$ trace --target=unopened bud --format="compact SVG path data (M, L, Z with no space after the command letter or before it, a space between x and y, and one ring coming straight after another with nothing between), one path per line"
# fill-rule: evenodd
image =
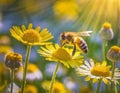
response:
M22 55L17 53L11 52L10 52L6 54L5 59L5 63L6 67L10 68L11 69L15 69L19 68L19 67L22 63Z
M104 40L111 40L113 38L114 34L112 28L111 29L111 24L107 22L105 22L102 27L99 33L99 36Z
M116 46L112 46L107 53L107 57L110 61L115 62L116 62L120 61L120 47Z

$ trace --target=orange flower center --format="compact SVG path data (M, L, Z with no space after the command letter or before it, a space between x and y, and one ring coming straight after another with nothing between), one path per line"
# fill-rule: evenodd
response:
M104 28L106 29L110 29L111 28L111 24L107 22L106 21L103 25Z
M99 76L106 77L110 76L110 69L109 71L110 67L103 66L99 64L100 65L96 65L92 68L91 73L92 75Z
M10 54L9 52L6 56L6 60L10 60L10 62L22 62L22 55L12 52Z
M111 47L111 51L120 52L120 47L116 46L112 46L114 47Z
M28 29L30 30L26 30L23 34L22 38L23 40L28 42L29 43L35 43L40 41L40 37L39 33L32 29Z
M70 55L65 49L61 48L57 49L52 55L53 57L59 60L62 60L67 61L71 60L71 56Z

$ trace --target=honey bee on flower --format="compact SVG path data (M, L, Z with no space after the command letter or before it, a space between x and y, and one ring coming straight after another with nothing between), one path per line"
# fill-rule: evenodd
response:
M63 46L67 44L71 44L74 45L74 49L73 50L72 55L74 55L76 51L76 47L79 47L77 48L83 51L81 52L87 53L88 51L88 47L86 41L80 36L90 36L90 33L92 33L92 31L87 31L83 32L63 32L60 34L60 38L61 46Z

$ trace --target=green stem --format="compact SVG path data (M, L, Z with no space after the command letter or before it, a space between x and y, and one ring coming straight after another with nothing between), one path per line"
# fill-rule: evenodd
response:
M29 60L29 58L31 50L31 46L27 46L26 58L25 61L24 68L23 77L22 88L21 93L24 93L24 89L26 84L26 78L27 68Z
M106 61L106 54L105 50L106 52L107 41L104 40L102 46L103 53L102 51L103 55L103 61Z
M112 62L112 73L111 77L113 80L114 76L115 66L115 62ZM114 85L113 87L113 82L111 80L111 93L113 93L113 89Z
M115 89L115 93L119 93L117 91L117 86L116 83L114 87Z
M115 62L112 62L112 78L114 78L115 66Z
M112 74L111 78L113 79L114 78L115 66L115 62L112 62ZM117 93L117 87L115 83L114 87L115 93ZM113 88L112 90L113 86L113 82L111 85L111 93L113 93Z
M58 62L56 66L55 70L53 74L50 86L50 90L49 93L52 93L53 89L53 85L55 80L58 69L60 63Z
M13 93L13 89L14 77L14 69L12 69L10 70L11 78L11 84L10 93Z
M106 50L107 42L108 41L104 40L102 46L103 59L103 61L106 61ZM108 86L107 84L105 90L106 88L105 92L106 90L106 93L108 93Z
M105 93L109 93L109 87L106 83L105 87L106 85L105 92Z
M102 79L99 79L97 89L95 93L99 93L100 91L100 87Z

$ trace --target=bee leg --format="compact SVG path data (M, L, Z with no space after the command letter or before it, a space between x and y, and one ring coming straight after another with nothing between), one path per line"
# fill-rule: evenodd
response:
M60 46L63 47L66 43L67 42L62 43L61 41Z
M60 45L62 47L66 44L64 43Z
M74 44L74 47L72 53L72 55L73 57L76 51L76 44Z

